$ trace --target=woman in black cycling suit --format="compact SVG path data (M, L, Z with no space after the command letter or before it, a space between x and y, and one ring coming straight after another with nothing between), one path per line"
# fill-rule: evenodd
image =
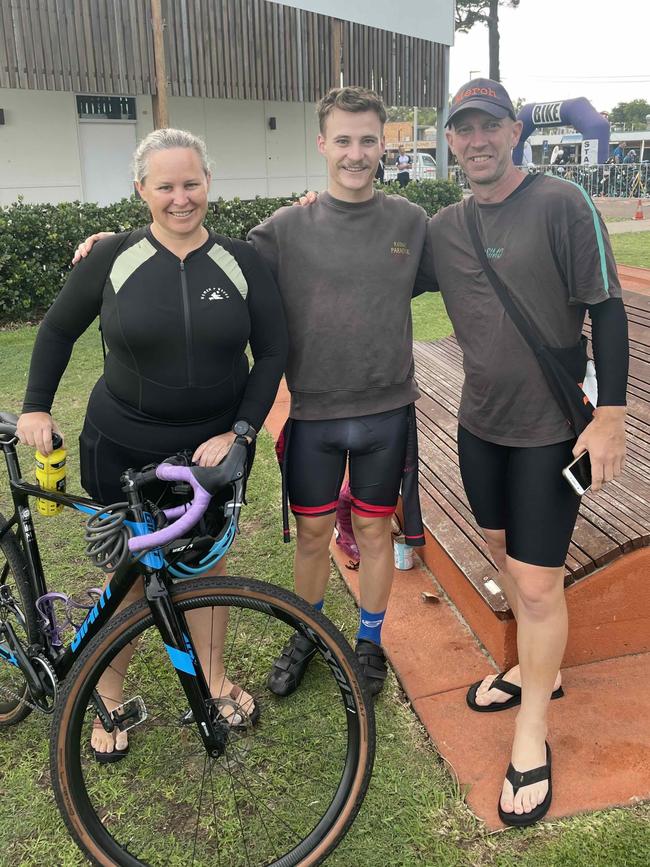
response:
M285 362L287 341L283 310L273 277L253 248L246 243L217 235L202 225L207 211L210 175L204 142L190 133L170 128L153 131L139 144L134 157L135 186L151 212L152 224L132 232L117 234L98 243L92 256L77 264L40 326L33 353L23 412L17 426L21 441L47 454L52 450L52 431L58 429L49 411L75 341L99 315L107 350L104 371L91 393L80 441L81 480L92 499L107 504L125 499L118 480L123 469L160 461L177 452L188 450L194 463L213 467L224 457L234 440L233 425L252 442L274 400ZM199 655L210 674L210 688L223 716L235 725L257 718L258 710L251 696L226 678L222 657L227 611L221 623L205 622L205 612L197 611L188 616ZM98 761L116 761L128 750L126 733L107 733L97 719L91 742ZM116 658L116 671L98 684L110 712L122 702L122 678L134 650L127 648ZM245 350L250 343L254 362L250 372ZM141 583L124 605L143 593Z

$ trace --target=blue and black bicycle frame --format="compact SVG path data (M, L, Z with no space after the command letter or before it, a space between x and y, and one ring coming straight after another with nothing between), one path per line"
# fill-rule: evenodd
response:
M137 578L143 575L145 595L154 620L186 696L193 718L208 753L213 756L221 755L225 747L228 728L210 711L210 690L198 658L184 614L174 605L170 591L172 584L161 549L155 548L136 557L130 556L118 567L75 635L69 647L65 649L53 643L45 623L39 620L40 647L23 647L8 617L0 617L0 664L13 664L20 668L26 679L32 696L37 699L45 687L30 659L38 651L49 659L58 680L64 680L77 659L99 631L115 613ZM91 515L100 514L107 508L90 499L42 489L22 479L14 441L0 431L0 445L4 451L15 513L0 527L0 540L13 529L21 543L26 562L27 576L35 599L47 598L48 592L29 502L35 496ZM143 485L155 478L154 471L142 472L128 470L121 476L128 506L129 522L136 536L151 534L151 522L147 520L140 491ZM98 716L107 731L129 726L127 720L110 714L96 690L93 695ZM3 607L16 612L17 606L6 585L6 574L0 577L0 615Z

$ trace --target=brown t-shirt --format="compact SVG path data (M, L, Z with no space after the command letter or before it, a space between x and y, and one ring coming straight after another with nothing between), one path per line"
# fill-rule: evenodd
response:
M526 317L536 324L546 345L556 347L571 346L580 339L586 307L622 295L606 228L586 192L573 183L539 174L526 180L502 203L478 206L479 232L491 264ZM550 391L534 355L509 318L482 269L474 251L466 224L467 201L442 209L429 223L426 257L430 257L458 341L463 351L465 378L459 415L460 424L479 438L498 444L530 447L547 445L573 438L569 427Z
M359 203L340 202L325 191L310 207L284 207L250 232L248 237L276 276L286 315L289 334L289 352L286 375L291 397L291 418L304 420L335 419L379 413L410 404L420 396L414 377L410 302L426 237L426 215L423 209L398 196L388 196L377 190L372 199Z

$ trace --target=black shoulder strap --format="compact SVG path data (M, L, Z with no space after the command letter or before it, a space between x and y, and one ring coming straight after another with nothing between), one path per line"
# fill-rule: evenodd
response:
M501 279L491 266L479 235L476 210L477 206L473 197L466 203L466 220L470 236L477 256L486 275L496 294L513 323L533 351L537 355L542 342L535 326L526 319L513 301L507 288Z

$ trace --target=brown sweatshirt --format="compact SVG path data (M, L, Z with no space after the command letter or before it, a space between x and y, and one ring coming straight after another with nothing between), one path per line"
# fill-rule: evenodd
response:
M376 192L371 200L361 203L345 203L324 192L312 206L282 208L250 232L248 237L274 273L280 290L289 328L289 351L286 379L291 393L291 418L306 420L345 418L383 412L413 403L420 395L414 377L410 304L424 242L427 218L424 210L401 197Z

